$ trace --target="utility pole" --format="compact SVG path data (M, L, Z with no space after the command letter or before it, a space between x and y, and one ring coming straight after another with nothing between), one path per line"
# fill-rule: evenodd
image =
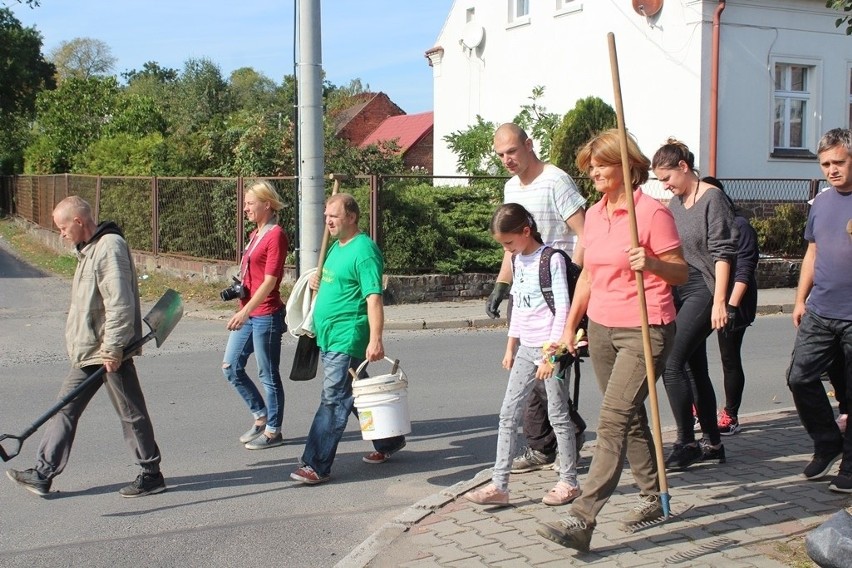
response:
M324 152L322 94L321 32L320 0L298 0L299 4L299 51L297 69L297 84L299 149L298 180L300 248L298 256L299 275L317 266L323 231L325 191L324 182Z

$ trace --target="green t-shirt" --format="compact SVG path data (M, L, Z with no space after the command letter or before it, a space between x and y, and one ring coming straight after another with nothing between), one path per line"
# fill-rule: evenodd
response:
M353 357L364 358L369 340L369 328L366 299L370 294L382 294L382 283L383 261L381 253L376 244L364 233L359 233L343 246L337 241L332 244L323 265L321 282L317 295L313 315L314 324L318 345L322 351L348 354Z

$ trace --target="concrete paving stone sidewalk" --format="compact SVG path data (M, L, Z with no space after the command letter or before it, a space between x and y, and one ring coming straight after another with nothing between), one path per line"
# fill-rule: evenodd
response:
M636 504L638 492L626 467L617 490L600 514L589 553L578 553L536 535L540 522L555 521L568 512L571 506L548 507L540 500L559 478L552 469L510 476L510 507L481 507L460 498L465 492L490 481L490 469L416 504L388 523L338 564L340 568L357 566L418 568L456 566L513 567L517 566L552 567L571 565L631 567L673 565L716 568L804 566L803 537L839 509L852 507L852 496L830 492L827 484L837 472L837 463L825 480L807 481L800 474L811 457L811 443L793 409L741 416L742 433L723 439L728 455L726 464L699 464L684 471L667 475L672 512L677 515L666 522L633 533L623 532L618 519ZM588 442L581 453L580 480L582 484L595 445ZM674 440L674 430L663 433L667 449Z

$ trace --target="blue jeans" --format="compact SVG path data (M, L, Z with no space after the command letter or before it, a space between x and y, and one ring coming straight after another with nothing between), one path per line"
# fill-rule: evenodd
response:
M840 348L845 357L847 392L852 384L852 321L825 318L806 310L797 331L787 381L802 424L814 442L814 453L819 454L834 454L842 450L843 454L840 469L846 475L852 474L852 428L847 428L845 436L839 431L829 399L821 380L821 375L832 363L839 343Z
M266 433L274 434L280 432L283 419L285 396L279 369L282 338L285 327L282 309L272 314L249 318L241 328L230 332L224 356L222 369L225 377L235 388L246 403L255 419L267 417ZM266 396L266 403L254 383L245 371L245 366L249 357L254 352L259 373L259 380L263 386Z
M323 389L320 403L311 426L303 455L301 459L302 464L309 466L321 477L329 476L337 448L346 427L350 413L357 415L354 405L354 397L349 369L355 370L364 360L342 353L321 351L320 355L324 370ZM400 449L405 443L404 435L390 438L374 440L373 444L376 451L387 453L392 453ZM363 371L359 378L367 376Z

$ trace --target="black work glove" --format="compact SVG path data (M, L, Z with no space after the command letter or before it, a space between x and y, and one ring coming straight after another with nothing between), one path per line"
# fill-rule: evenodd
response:
M497 281L495 284L493 289L486 302L486 313L490 318L495 319L500 317L499 307L502 301L509 297L510 284L505 282Z
M738 308L729 304L726 305L727 322L723 330L727 333L734 331L737 327L737 320Z

